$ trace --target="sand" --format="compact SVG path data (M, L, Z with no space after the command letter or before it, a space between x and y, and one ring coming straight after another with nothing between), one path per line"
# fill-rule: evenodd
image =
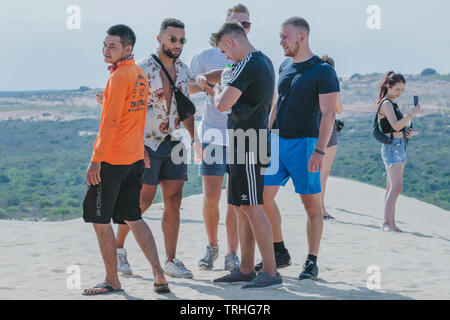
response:
M104 280L104 271L95 234L91 225L84 223L81 219L65 222L48 222L0 221L1 247L0 272L0 299L191 299L195 300L208 299L450 299L450 212L420 201L402 196L398 199L397 210L398 225L406 232L401 234L381 232L384 190L357 182L331 177L328 184L327 204L330 214L336 217L337 221L325 221L324 231L318 263L320 272L318 282L297 280L307 253L305 212L291 184L281 190L277 198L283 217L284 240L292 258L292 266L279 270L285 283L281 289L242 290L239 285L217 285L212 282L214 278L224 275L223 262L226 246L224 215L222 215L219 229L220 255L213 271L198 270L197 261L203 255L207 240L201 213L202 195L188 197L183 200L181 215L182 220L178 248L178 256L194 274L193 280L168 278L172 293L164 296L152 292L153 281L151 269L131 234L125 246L135 275L119 277L125 292L106 296L84 297L81 290ZM145 219L154 233L158 247L160 258L164 259L161 227L162 205L156 204L146 212ZM72 266L80 271L80 288L72 281L74 276ZM380 287L372 280L367 287L368 279L376 277L372 270L379 270ZM221 213L225 208L225 198L223 193L221 201Z

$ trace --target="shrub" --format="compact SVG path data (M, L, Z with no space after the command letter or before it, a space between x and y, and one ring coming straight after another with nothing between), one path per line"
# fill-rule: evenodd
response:
M428 68L424 69L421 73L421 76L427 76L436 75L437 73L438 72L434 69L430 68Z

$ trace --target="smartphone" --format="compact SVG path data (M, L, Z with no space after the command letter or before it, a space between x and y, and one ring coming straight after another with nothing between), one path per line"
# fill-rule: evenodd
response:
M417 106L419 102L419 98L418 96L414 96L414 106ZM413 128L412 120L411 122L410 120L409 127L412 128Z

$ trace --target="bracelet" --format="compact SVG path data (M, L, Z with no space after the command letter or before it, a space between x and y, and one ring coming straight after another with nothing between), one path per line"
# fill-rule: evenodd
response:
M313 151L322 155L326 155L324 154L326 153L318 149L316 149Z

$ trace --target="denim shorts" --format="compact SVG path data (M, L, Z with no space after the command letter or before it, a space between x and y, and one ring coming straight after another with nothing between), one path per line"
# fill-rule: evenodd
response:
M398 163L404 163L406 160L406 138L394 138L392 144L383 144L381 150L382 158L386 168L394 165Z
M223 176L228 170L226 162L226 157L227 147L218 145L211 145L205 143L202 145L204 149L210 146L205 152L205 156L208 159L203 160L199 166L199 176ZM221 155L219 154L216 155L216 150L223 152Z

